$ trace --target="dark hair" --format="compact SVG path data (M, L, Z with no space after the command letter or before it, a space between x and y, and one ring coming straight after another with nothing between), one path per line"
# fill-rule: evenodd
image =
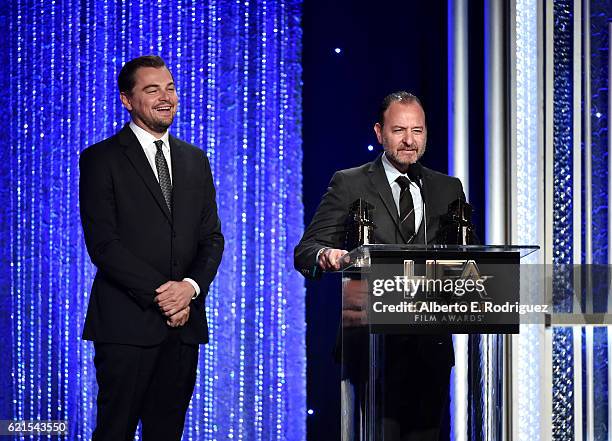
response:
M378 114L377 121L382 127L384 120L384 114L391 104L395 102L400 102L406 104L417 102L424 111L424 108L419 98L415 95L409 92L405 91L398 91L390 94L385 97L382 102Z
M135 84L135 73L139 68L146 67L151 67L158 68L167 67L164 61L161 57L153 55L149 55L145 56L141 56L133 59L125 63L120 72L118 78L118 83L119 91L130 95Z

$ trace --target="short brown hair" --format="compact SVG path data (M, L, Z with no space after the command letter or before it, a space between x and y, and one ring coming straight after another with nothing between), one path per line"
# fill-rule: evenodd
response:
M161 57L154 55L148 55L135 58L125 63L120 72L118 78L118 83L119 91L128 95L130 95L135 84L135 73L139 68L146 67L151 67L158 68L167 67L164 61Z
M384 98L379 109L377 120L378 123L382 126L384 122L384 114L391 104L395 102L400 102L406 104L413 103L415 102L419 104L424 112L424 108L419 98L415 95L409 92L401 90L403 91L399 91L391 93Z

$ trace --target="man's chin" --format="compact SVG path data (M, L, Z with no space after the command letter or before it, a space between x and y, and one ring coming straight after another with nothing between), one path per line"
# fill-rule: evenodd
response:
M391 163L399 169L405 169L412 164L418 161L419 158L415 155L409 155L403 156L405 155L399 156L395 155L389 158Z
M410 165L414 163L418 160L418 152L416 151L411 151L405 155L401 155L401 162L406 165Z
M169 122L167 121L156 121L153 128L157 131L155 132L161 133L165 132L171 125L173 121L173 119L172 118Z

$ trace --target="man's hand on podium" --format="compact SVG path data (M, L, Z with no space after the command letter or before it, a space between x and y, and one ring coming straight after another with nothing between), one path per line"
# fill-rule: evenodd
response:
M324 271L337 271L340 269L342 262L341 258L348 253L348 251L339 249L329 248L325 248L320 254L318 258L318 266Z

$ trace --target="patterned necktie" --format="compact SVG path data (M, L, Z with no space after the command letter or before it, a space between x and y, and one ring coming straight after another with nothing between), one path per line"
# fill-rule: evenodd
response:
M153 142L157 149L155 157L155 161L159 182L161 189L163 195L169 210L172 211L172 185L170 177L169 168L162 150L163 142L162 140L158 140Z
M399 204L400 208L400 228L408 243L411 241L415 233L415 217L413 199L409 188L410 186L410 180L404 176L400 176L395 180L401 187Z

